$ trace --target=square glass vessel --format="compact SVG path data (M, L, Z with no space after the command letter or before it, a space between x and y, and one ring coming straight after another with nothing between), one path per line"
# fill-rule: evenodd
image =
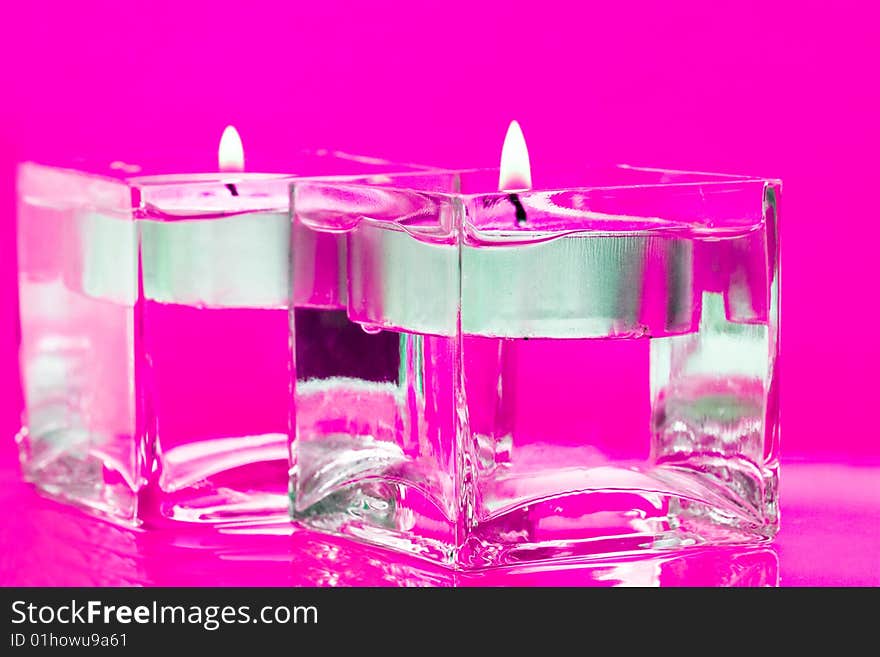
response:
M516 193L497 192L497 171L462 171L449 192L413 188L403 179L380 188L342 182L296 181L293 186L294 242L331 236L341 244L340 286L314 303L301 291L294 313L295 430L291 444L291 509L301 526L389 547L460 568L666 549L692 545L749 543L770 540L777 530L779 266L778 213L781 186L777 180L627 167L590 168L539 189ZM310 289L311 271L293 266L294 289Z
M288 306L291 298L289 185L296 175L327 176L381 183L385 173L420 168L319 150L290 158L291 174L165 174L118 162L108 167L78 165L69 169L24 162L18 175L18 235L22 378L26 408L18 440L24 475L45 492L126 524L157 523L169 519L200 522L287 515L287 474L290 395ZM323 249L320 258L335 259L324 239L318 245L300 244L301 259L316 259L315 248Z

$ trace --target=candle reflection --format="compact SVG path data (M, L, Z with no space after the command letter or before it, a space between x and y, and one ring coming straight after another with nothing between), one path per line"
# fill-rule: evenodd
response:
M12 481L4 488L7 501L14 498L21 513L12 514L0 534L4 557L0 562L0 584L42 586L516 586L778 586L779 566L776 550L769 547L698 549L570 563L533 564L462 573L400 555L390 558L386 551L337 538L294 529L287 523L222 527L178 524L149 531L125 530L40 496L24 484Z

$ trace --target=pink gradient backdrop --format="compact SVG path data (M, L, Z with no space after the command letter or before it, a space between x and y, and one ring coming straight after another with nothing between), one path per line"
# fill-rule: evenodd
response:
M38 0L6 6L0 26L0 426L4 455L8 455L18 413L12 168L19 158L76 155L115 157L169 149L212 154L224 124L234 122L244 136L250 169L279 166L278 145L323 146L443 165L493 165L508 121L518 117L526 132L538 183L541 168L574 165L585 159L771 175L784 179L783 451L788 457L832 458L863 462L880 458L880 442L874 419L880 347L870 331L879 323L875 253L880 231L874 197L878 146L880 17L871 3L838 2L814 11L797 2L682 3L434 2L251 1L246 3L164 0L116 2Z

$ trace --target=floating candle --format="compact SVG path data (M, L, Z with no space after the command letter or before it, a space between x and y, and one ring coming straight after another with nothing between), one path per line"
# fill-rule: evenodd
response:
M425 168L323 151L291 157L289 173L275 174L244 172L244 148L234 127L225 129L218 150L218 172L190 174L140 166L117 162L109 168L64 168L24 162L19 169L19 265L22 371L27 413L19 439L25 475L46 492L127 523L158 522L168 518L199 522L286 514L287 433L290 410L288 316L291 299L291 263L312 263L317 290L337 288L339 254L332 239L291 251L289 184L298 174L380 182L384 174Z
M300 525L380 544L461 568L706 543L749 542L770 538L777 529L777 446L776 351L778 335L777 180L627 167L588 168L569 173L576 184L533 187L522 132L514 122L502 150L502 171L462 171L454 193L415 189L402 179L376 189L343 182L295 181L293 216L299 230L345 238L347 289L332 320L352 339L300 344L298 322L293 333L298 356L320 348L336 354L333 370L296 370L296 431L291 446L293 516ZM383 331L366 337L357 324Z

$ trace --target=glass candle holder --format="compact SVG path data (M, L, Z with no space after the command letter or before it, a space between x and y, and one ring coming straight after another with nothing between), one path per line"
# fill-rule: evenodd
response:
M295 428L291 448L291 504L293 517L302 526L400 550L460 568L666 549L692 545L752 543L770 539L778 528L778 180L623 167L584 170L577 185L514 193L496 191L497 171L463 172L451 192L411 189L403 183L374 188L356 184L301 181L293 183L294 239L314 240L328 234L345 241L345 293L327 305L295 312ZM333 337L310 329L323 321L339 327ZM305 275L294 267L294 289Z
M48 493L124 523L158 522L168 519L200 522L287 515L287 475L290 393L288 317L292 258L336 261L332 240L320 240L320 256L303 242L292 254L288 189L294 175L227 173L195 175L145 175L139 168L116 162L110 169L96 167L69 169L25 162L18 171L18 231L22 375L26 410L18 440L25 477ZM292 161L293 172L381 183L384 173L418 168L326 152L301 154Z

